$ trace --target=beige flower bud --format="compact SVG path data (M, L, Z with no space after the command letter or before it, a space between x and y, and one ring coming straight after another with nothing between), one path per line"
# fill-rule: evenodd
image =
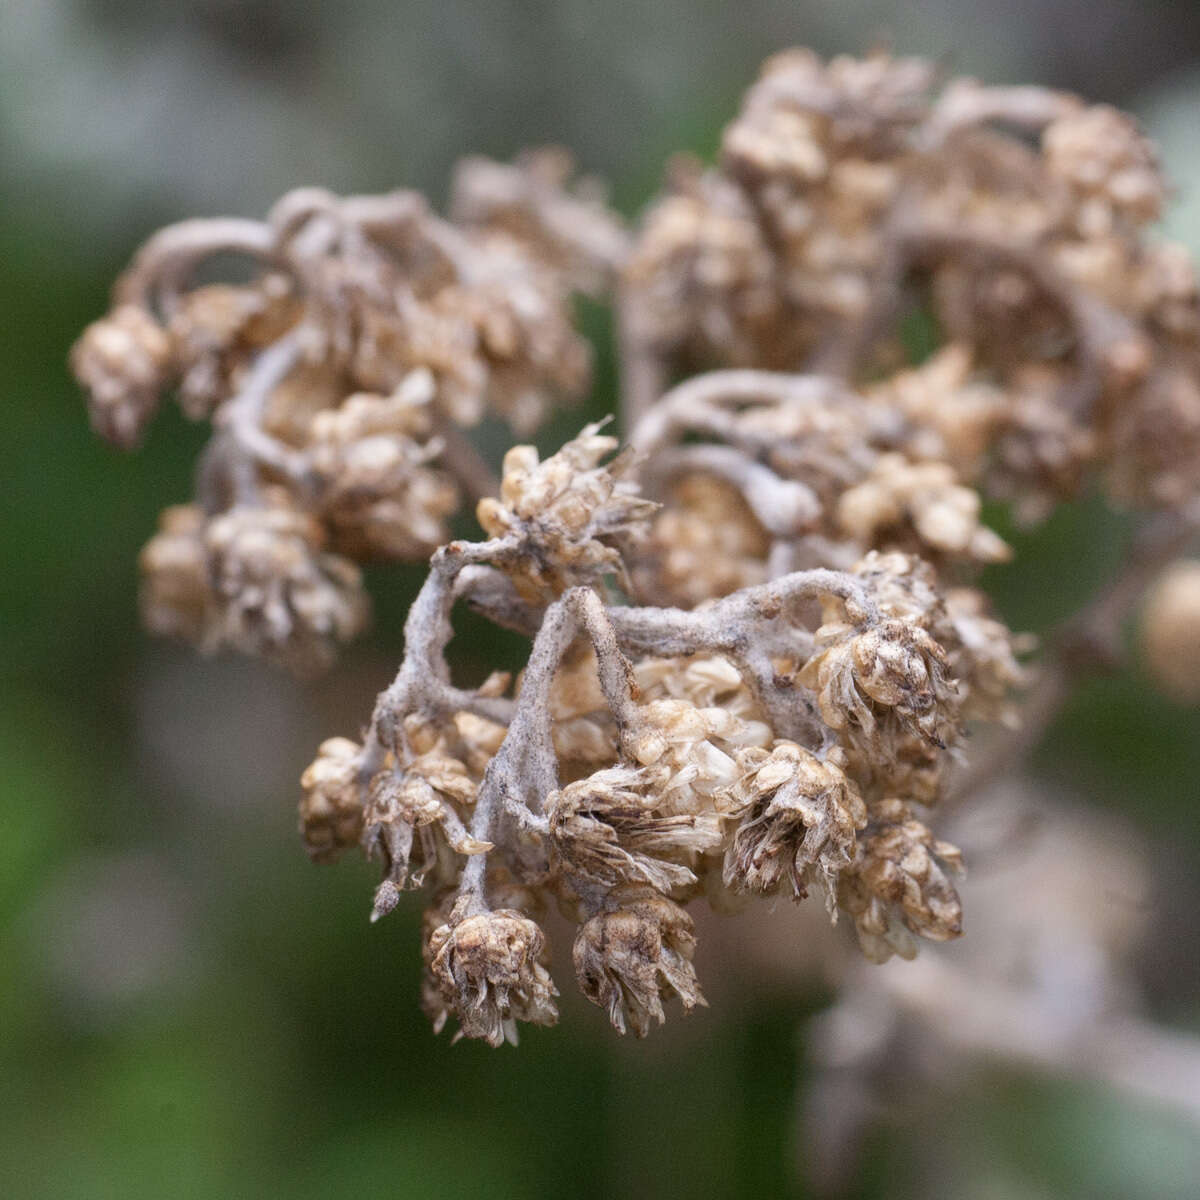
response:
M1142 612L1140 630L1144 657L1154 682L1168 695L1181 702L1194 704L1200 701L1200 559L1180 559L1171 564L1159 577L1150 589Z
M430 971L444 1008L455 1014L460 1022L459 1036L484 1039L495 1048L506 1040L517 1043L516 1021L553 1026L559 1016L553 999L558 993L544 965L547 944L540 926L517 911L505 909L466 915L464 901L459 901L447 922L434 929L429 939Z
M1158 167L1153 146L1138 129L1132 118L1107 105L1095 105L1063 117L1048 126L1043 137L1043 152L1047 166L1052 173L1065 180L1083 198L1094 197L1124 216L1140 223L1154 220L1159 216L1166 189ZM1099 226L1094 223L1081 231L1085 233L1106 232L1107 222Z
M746 811L726 854L724 870L725 883L733 889L772 893L788 878L796 900L806 897L809 883L815 878L825 890L831 911L838 874L852 861L857 830L866 825L867 810L854 785L836 764L818 759L814 754L791 742L778 741L769 753L749 751L740 757L746 772L735 789Z
M640 590L690 609L698 604L765 581L770 539L739 492L727 482L695 471L673 482L666 507L654 519L647 544L639 546L632 572Z
M946 872L962 873L961 855L955 846L936 840L930 830L913 816L907 804L899 800L886 800L874 808L871 825L861 842L856 860L840 877L838 905L854 919L863 953L873 961L884 962L894 953L908 959L917 954L912 932L934 941L945 941L962 935L962 911L960 899Z
M607 1011L614 1029L623 1034L628 1023L637 1037L647 1036L652 1021L665 1022L663 1000L678 995L686 1012L705 1003L692 964L696 943L691 919L683 908L660 895L626 900L615 910L594 915L580 928L572 951L579 986L587 998Z
M401 559L422 559L448 539L447 519L458 507L459 491L449 476L426 465L438 454L437 444L424 446L398 435L373 435L341 447L322 446L314 454L314 462L323 484L318 503L320 515L329 527L334 546L356 559L377 555Z
M873 544L907 521L922 544L937 553L971 558L980 561L1005 561L1012 553L1000 537L980 523L981 500L977 492L960 484L953 468L944 462L911 463L901 454L882 454L866 480L842 494L837 507L838 525L865 547Z
M299 317L299 305L288 280L280 274L269 274L252 286L209 285L196 288L185 294L170 317L169 326L180 368L179 401L186 414L193 419L203 419L232 394L235 374L254 352L283 335Z
M300 831L310 858L317 863L333 863L342 851L358 843L363 823L363 803L358 776L361 745L348 739L339 737L326 740L319 748L318 756L306 769L301 778L304 795L299 805Z
M136 445L157 407L159 395L170 379L173 355L171 338L148 311L135 305L122 305L86 328L71 351L71 370L87 392L92 428L100 436L125 450Z
M145 627L156 635L182 638L196 644L202 644L215 615L215 600L210 585L207 553L203 538L206 519L202 510L196 505L177 505L164 510L159 519L159 531L145 546L138 557L141 573L140 606Z
M392 396L353 393L336 408L317 412L311 421L308 438L310 460L322 486L317 504L321 518L329 528L334 548L356 559L378 555L401 559L424 558L448 539L446 520L458 507L458 489L448 475L430 465L440 452L440 442L429 439L432 427L430 409L434 383L428 371L412 371Z

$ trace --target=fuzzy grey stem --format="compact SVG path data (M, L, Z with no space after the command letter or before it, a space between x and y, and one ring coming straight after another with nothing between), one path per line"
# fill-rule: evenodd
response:
M114 287L114 302L150 308L160 296L169 311L173 297L183 286L192 272L204 259L220 253L236 253L267 260L275 257L276 245L274 231L265 223L240 218L191 219L168 226L151 237L137 252L131 264L121 276Z
M246 374L237 392L219 408L213 419L216 428L211 455L207 455L207 473L221 466L228 472L234 497L241 502L254 502L258 488L256 466L260 465L281 474L303 491L310 492L315 485L305 456L290 449L262 430L261 421L271 394L296 366L303 353L306 332L302 327L293 330L260 353ZM206 490L213 493L211 481Z
M800 482L780 478L773 470L734 447L715 445L690 445L676 448L649 458L641 474L648 484L694 471L712 475L733 485L740 493L758 521L768 533L781 538L794 537L820 516L821 504L812 489Z
M479 791L470 829L473 839L495 842L494 828L502 812L517 806L533 813L539 813L543 799L558 786L557 763L553 744L549 692L559 666L576 635L579 626L568 595L550 606L533 646L523 679L521 693L503 744L487 766ZM464 867L459 894L470 897L472 910L485 909L484 884L487 854L473 855Z
M826 396L830 389L840 387L838 381L815 374L788 374L758 369L729 369L713 371L693 377L670 390L633 428L629 441L641 455L649 455L676 441L687 431L705 431L721 436L735 432L729 419L722 421L722 409L756 402L803 403Z
M1074 96L1037 86L984 86L973 80L962 79L950 84L935 103L932 112L920 131L920 142L923 153L938 153L952 135L965 129L996 122L1038 133L1054 121L1079 110L1079 100Z
M608 612L622 646L640 653L680 656L706 650L741 651L763 626L785 615L788 606L801 599L836 596L852 603L861 615L855 621L878 622L880 612L861 581L851 575L825 568L799 572L732 594L703 609L690 611L673 608L615 608Z
M501 697L481 697L476 692L452 687L443 652L451 637L450 611L457 595L456 577L468 566L502 558L511 547L509 543L500 539L478 544L452 542L436 551L431 560L430 574L411 607L405 623L405 655L395 680L377 699L360 764L360 777L367 780L379 770L388 751L397 751L403 713L418 707L432 716L466 710L505 725L513 716L513 702Z

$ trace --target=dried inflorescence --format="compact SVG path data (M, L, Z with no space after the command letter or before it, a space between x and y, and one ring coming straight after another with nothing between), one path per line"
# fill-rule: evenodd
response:
M539 925L517 911L503 908L485 912L470 912L461 900L452 910L446 923L437 926L429 937L430 973L443 1005L459 1017L462 1036L481 1038L496 1047L507 1039L516 1042L516 1021L547 1025L557 1022L557 1010L553 1001L558 992L542 962L546 941Z
M767 894L774 893L786 878L797 900L805 898L814 879L824 888L832 909L836 879L853 858L857 833L867 822L867 809L857 789L831 755L823 759L791 742L779 740L770 751L749 751L742 763L739 791L746 808L726 854L724 872L726 885Z
M342 199L315 188L283 196L264 222L233 220L190 221L162 230L145 244L115 287L113 312L87 328L71 355L72 368L88 394L93 426L105 438L126 449L139 443L164 394L174 388L188 417L211 421L215 432L200 464L197 503L203 512L206 542L242 538L258 520L276 527L284 510L294 511L294 537L359 561L372 558L423 559L445 541L463 491L476 497L487 490L487 470L461 432L492 413L524 433L536 428L557 403L579 396L587 386L591 351L572 326L571 298L580 289L601 296L610 285L626 240L623 229L594 192L569 190L570 161L549 152L508 167L473 159L460 173L452 205L458 221L441 220L414 192ZM293 636L278 616L262 634L240 630L218 568L197 569L192 585L180 584L184 545L160 542L143 557L152 629L291 662L279 645ZM321 653L300 655L301 668L329 660L330 644L353 634L361 623L341 614L299 614L289 624L326 640ZM248 283L192 285L201 264L223 253L246 257L255 269ZM190 597L210 615L165 612L155 599L181 590L213 594ZM183 518L174 513L164 522L166 534L182 533ZM236 569L273 571L278 565L241 561ZM353 587L351 570L338 570L343 588Z
M302 778L301 834L316 862L356 846L382 866L372 919L424 888L422 1007L435 1025L496 1044L558 1018L543 914L554 906L573 927L576 981L619 1030L644 1035L676 998L685 1011L702 1004L693 913L818 894L876 962L962 933L958 851L933 833L937 806L981 785L963 766L969 732L1018 724L1031 641L1011 634L976 584L980 567L1012 556L984 520L986 499L1012 500L1018 518L1037 517L1100 474L1113 494L1158 509L1153 537L1135 543L1132 571L1051 641L1034 711L1047 720L1077 663L1111 660L1120 621L1159 562L1178 554L1200 518L1200 299L1187 256L1143 236L1164 195L1152 151L1128 117L1054 92L954 81L936 94L929 64L884 55L831 61L797 50L770 60L709 170L680 160L632 246L591 183L570 185L567 159L546 151L505 166L474 158L461 165L447 222L409 193L341 200L310 189L285 196L266 222L187 223L151 239L119 287L115 313L85 332L73 357L101 434L132 445L172 380L187 413L214 421L195 504L170 509L142 557L147 623L210 649L227 644L311 671L365 621L359 559L431 557L429 576L408 613L404 660L358 741L328 739ZM616 282L629 448L592 425L548 457L529 444L511 448L495 483L461 432L489 412L524 433L584 382L588 353L569 322L571 292L601 293ZM532 642L524 671L459 687L446 658L457 603ZM1183 695L1197 627L1194 580L1181 569L1158 587L1144 635L1152 668ZM196 262L219 249L250 255L261 268L249 284L186 288ZM448 540L461 492L473 496L483 541ZM1025 745L994 732L982 779ZM900 333L917 325L938 345L920 362Z
M855 862L839 879L839 902L854 922L864 954L873 961L884 962L894 953L909 959L918 952L913 934L935 941L946 941L962 933L962 906L947 873L962 873L961 857L956 847L936 839L926 825L913 814L910 804L896 798L875 805L870 826L861 840Z
M427 1008L438 1026L454 1014L463 1033L493 1042L514 1035L512 1021L555 1019L535 912L552 903L576 926L574 965L583 993L607 1011L615 1027L645 1034L673 996L687 1009L703 1002L693 963L696 936L686 905L705 901L722 911L738 898L823 895L832 917L849 913L869 954L910 953L914 934L942 940L959 932L953 889L941 869L955 853L932 838L914 806L937 802L976 675L994 686L1001 660L1018 676L1006 630L977 611L970 648L960 635L931 568L903 552L871 553L848 572L820 568L789 573L690 610L622 603L611 587L625 578L619 547L638 547L658 511L639 496L624 459L600 465L613 444L590 427L543 463L525 449L508 455L503 499L480 504L490 541L444 546L408 619L406 659L394 684L380 696L353 775L366 853L384 860L373 916L390 912L405 887L429 885L437 898L427 922ZM460 599L496 621L533 634L529 664L515 684L499 676L475 691L454 687L444 657L453 605ZM329 806L325 751L306 777L306 812ZM908 778L912 801L897 801L895 787ZM950 655L965 668L961 682L950 674ZM475 753L461 748L473 730Z
M1195 270L1184 248L1149 240L1145 229L1160 213L1166 189L1152 147L1130 118L1109 107L1037 88L994 88L961 78L938 90L929 63L880 55L824 62L808 51L788 51L769 60L724 136L717 166L672 171L667 195L648 212L626 269L629 350L688 369L725 366L833 373L856 383L893 368L908 356L900 331L905 320L934 328L955 361L907 385L898 405L913 428L899 433L902 449L941 459L922 426L952 442L983 441L965 456L956 445L948 459L964 479L1019 502L1020 514L1033 519L1081 488L1089 467L1102 466L1115 496L1156 505L1178 505L1196 492L1200 425L1196 379L1200 371L1200 311ZM638 410L657 397L630 397Z

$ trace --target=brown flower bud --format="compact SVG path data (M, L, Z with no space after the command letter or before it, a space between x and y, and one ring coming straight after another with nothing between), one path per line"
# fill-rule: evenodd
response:
M1155 683L1168 695L1183 703L1200 703L1200 559L1180 559L1171 564L1159 577L1148 594L1141 618L1141 641L1146 662Z
M333 863L342 851L358 843L363 823L363 802L358 777L361 746L353 740L337 737L321 743L317 757L306 769L301 778L304 794L299 805L300 831L310 858L317 863Z
M170 337L149 312L135 305L123 305L87 327L71 351L71 371L87 392L92 428L100 436L126 450L136 445L157 407L159 396L169 379L172 366L172 345Z
M865 826L868 812L854 785L836 764L818 759L814 754L791 742L778 741L769 754L757 749L740 756L746 772L734 790L747 809L725 856L724 881L731 889L773 893L787 877L797 900L806 897L809 883L815 878L824 889L831 909L838 875L852 861L857 830Z
M505 909L466 915L464 899L458 902L446 923L434 929L429 939L430 969L444 1007L459 1017L459 1036L485 1039L494 1048L506 1040L517 1043L517 1020L544 1025L556 1024L558 1013L553 999L558 993L545 967L546 941L540 926L517 911Z
M580 928L572 952L579 986L587 998L607 1011L613 1027L623 1035L627 1021L637 1037L647 1036L652 1021L665 1022L663 1000L678 995L686 1011L704 1003L692 963L696 943L691 919L683 908L662 896L629 899L614 910L594 915Z
M141 574L140 606L144 624L153 634L181 638L196 644L202 644L214 618L215 599L211 590L208 567L208 557L203 538L206 517L197 505L176 505L164 510L159 519L159 531L142 549L139 559Z
M894 953L908 959L916 956L916 946L911 933L936 941L945 941L962 935L962 908L957 892L947 877L947 870L957 873L962 871L961 855L956 847L935 839L930 830L912 815L910 807L901 800L887 800L875 807L867 834L861 839L857 859L840 877L838 905L854 919L862 952L874 962L884 962Z

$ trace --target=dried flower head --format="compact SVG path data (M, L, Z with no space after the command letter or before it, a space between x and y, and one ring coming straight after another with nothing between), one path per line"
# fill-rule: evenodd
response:
M723 839L717 814L665 814L660 788L667 781L663 770L619 766L601 770L550 795L545 808L554 854L567 871L610 887L625 881L643 881L662 893L694 883L697 877L685 863L696 861L696 855L717 849Z
M292 507L283 493L272 493L266 506L250 505L236 507L208 521L203 534L218 617L205 636L209 646L231 645L247 653L278 661L302 673L323 669L332 661L336 646L357 634L367 621L368 606L359 571L350 561L323 551L321 528L312 518Z
M461 1036L482 1038L493 1046L517 1041L516 1021L552 1026L558 1018L554 997L558 994L542 962L545 952L545 938L539 926L516 910L501 910L468 914L457 904L446 922L433 930L429 938L430 970L444 1007L458 1016Z
M815 691L822 718L833 729L842 733L853 743L876 742L885 757L890 751L889 743L898 733L913 732L938 747L952 743L957 735L956 685L948 676L945 653L924 628L894 618L864 630L842 622L823 625L817 633L817 651L800 672L799 681Z
M425 556L447 539L447 519L458 509L459 491L450 475L434 466L443 445L432 435L432 379L427 372L413 372L391 397L357 392L334 409L320 410L312 419L309 436L311 466L319 482L318 512L328 527L334 547L352 557L415 558Z
M301 315L297 294L285 274L270 273L248 286L214 284L198 287L181 297L167 324L179 366L179 402L186 415L195 421L211 417L216 408L235 390L237 373L245 369L255 354L285 334Z
M800 745L778 740L770 751L748 750L739 759L744 773L735 790L745 810L725 857L724 880L729 888L771 894L787 879L797 900L807 896L809 883L816 881L823 889L832 910L839 874L853 859L857 831L867 824L867 810L853 783L833 761L823 761Z
M478 520L490 537L509 540L513 546L512 578L524 597L533 601L562 593L567 587L598 580L605 575L624 571L616 542L649 516L656 506L638 496L636 484L623 478L632 463L628 452L601 466L601 461L618 446L617 439L599 434L600 424L593 424L543 462L531 446L516 446L505 455L501 497L481 500L477 509Z
M167 383L173 368L173 348L170 336L146 309L127 303L114 309L108 316L89 325L71 351L71 369L87 392L92 428L98 435L127 450L137 445L158 404L159 395Z
M705 1003L691 962L696 947L692 921L683 908L662 896L636 896L618 901L619 907L592 916L581 926L572 951L576 974L583 995L607 1011L612 1026L623 1035L628 1025L639 1038L648 1035L652 1021L665 1022L663 1001L677 995L686 1011Z
M325 863L335 861L342 851L358 844L363 825L363 798L359 779L361 747L358 743L340 737L328 739L320 745L317 758L305 769L300 782L304 792L299 811L301 837L313 862Z
M143 622L152 633L202 644L214 619L215 600L210 584L208 556L204 541L205 513L196 505L177 505L166 508L160 515L158 532L142 549L139 559L142 581L140 600Z
M315 188L288 193L263 221L188 221L151 237L117 285L114 312L85 331L71 357L100 434L132 445L174 381L185 413L214 427L197 472L196 503L169 509L141 557L146 624L209 649L230 646L307 671L325 665L367 619L358 559L429 558L429 572L404 625L404 659L357 742L328 739L302 777L301 832L311 857L326 862L354 844L383 864L371 916L382 917L411 889L427 888L421 1004L438 1030L455 1014L463 1037L515 1041L516 1022L557 1020L540 917L552 904L577 927L573 961L583 993L640 1036L665 1015L664 1000L700 1005L691 904L715 910L815 887L854 922L863 953L879 961L961 933L962 909L949 877L960 857L918 813L976 793L1037 734L990 731L978 760L965 752L964 722L1017 725L1029 642L1008 630L973 583L1011 550L982 521L985 499L1009 500L1016 520L1036 520L1098 481L1110 496L1154 510L1120 579L1049 639L1032 720L1047 721L1076 673L1118 653L1116 632L1146 579L1189 546L1200 508L1200 287L1185 250L1145 239L1166 194L1152 148L1129 117L1058 92L941 80L928 62L876 53L862 60L791 51L769 60L724 136L715 166L677 159L633 240L560 151L461 164L447 220L411 191L341 198ZM531 444L512 447L495 482L466 429L495 416L523 435L587 387L591 352L572 325L572 293L616 294L630 449L592 425L545 460ZM1191 562L1161 580L1146 610L1143 638L1150 667L1175 695L1196 696L1199 592ZM531 641L524 670L463 686L447 653L459 606ZM470 497L487 540L447 540L459 501ZM231 254L245 260L235 283L200 283L207 260Z
M917 953L912 933L941 942L962 935L962 907L958 896L946 872L961 873L961 856L956 847L936 839L905 802L892 799L875 806L855 862L840 877L838 905L854 919L863 953L873 961L884 962L894 953L909 959Z
M892 538L904 526L910 526L920 544L932 551L982 561L1004 561L1012 554L1001 538L980 522L981 500L977 492L958 483L953 468L942 462L910 463L901 453L881 455L866 480L843 493L838 501L837 519L842 528L864 546L876 545L881 532L887 530Z
M490 843L471 838L464 826L461 813L474 802L478 785L461 762L433 749L410 759L401 770L393 764L384 767L370 782L362 829L362 841L368 857L381 857L385 875L376 893L371 919L378 919L394 909L403 889L421 887L429 873L454 875L453 863L442 863L444 849L459 855L481 854L492 848ZM415 868L410 860L416 843L423 856Z

